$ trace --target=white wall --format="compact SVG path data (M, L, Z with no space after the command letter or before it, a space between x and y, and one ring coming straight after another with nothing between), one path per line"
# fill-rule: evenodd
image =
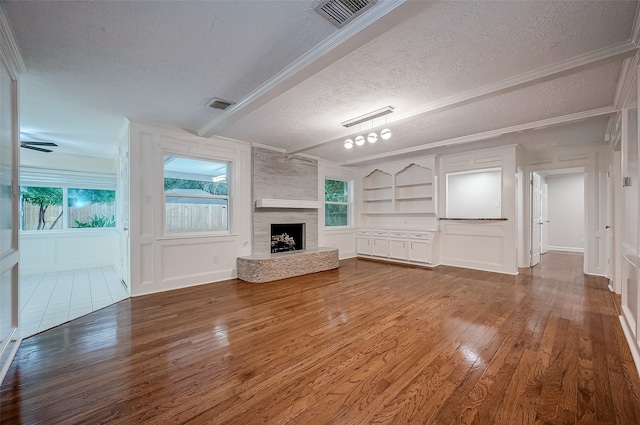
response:
M344 167L326 160L318 160L318 199L320 202L320 207L318 210L318 245L324 247L338 248L339 252L339 259L351 258L356 256L356 212L355 202L352 206L351 215L351 226L338 228L325 227L324 195L324 184L325 178L328 178L351 181L352 201L355 195L355 188L356 170L348 167Z
M51 170L62 170L106 174L116 174L117 166L117 158L101 158L81 155L63 154L57 152L45 153L38 152L26 149L21 149L20 165Z
M619 254L621 273L621 293L622 307L621 324L637 368L640 370L640 225L638 217L640 216L640 164L638 152L640 151L640 133L637 128L640 121L640 110L635 106L630 109L623 109L621 127L622 132L621 175L628 180L620 192L615 192L620 198L618 204L621 210L618 224L621 228L621 237L619 241ZM634 99L640 99L640 84L638 90ZM640 66L636 74L640 76Z
M75 269L113 266L119 257L119 249L118 245L119 235L115 228L107 229L73 229L57 231L44 231L24 232L19 235L20 247L20 265L22 274L43 273Z
M570 174L551 175L546 178L549 194L549 250L562 250L578 252L584 252L585 227L584 222L584 173Z
M133 296L169 290L233 278L237 276L236 261L237 256L247 256L252 254L251 153L249 144L214 138L202 138L180 129L166 129L131 122L130 129L130 230L131 292ZM191 157L232 162L232 177L229 203L230 213L230 232L216 235L164 235L163 157L166 153Z

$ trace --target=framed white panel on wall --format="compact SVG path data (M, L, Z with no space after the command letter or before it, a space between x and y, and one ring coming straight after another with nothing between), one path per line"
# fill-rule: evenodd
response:
M501 218L502 192L502 172L501 168L486 169L446 173L446 217L451 218Z

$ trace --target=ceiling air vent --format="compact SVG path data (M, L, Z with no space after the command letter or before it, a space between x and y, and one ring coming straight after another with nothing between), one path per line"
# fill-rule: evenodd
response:
M232 102L224 100L217 98L213 98L208 104L209 107L222 110L225 110L235 103L233 102Z
M315 9L316 11L330 21L334 25L339 28L343 27L365 11L373 6L376 2L376 0L323 0Z

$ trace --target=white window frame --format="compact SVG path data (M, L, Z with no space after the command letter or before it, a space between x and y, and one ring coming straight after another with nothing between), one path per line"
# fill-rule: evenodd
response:
M189 155L182 152L170 151L166 150L162 152L161 159L163 160L162 169L161 189L162 195L162 233L165 238L192 236L222 236L231 234L232 220L232 203L233 177L234 161L232 160L206 156L207 155ZM227 199L227 221L225 230L200 231L186 232L171 232L167 231L167 210L166 206L167 195L164 189L165 169L164 158L168 156L197 161L226 164L227 195L183 194L172 193L169 197L174 197L188 199Z
M330 230L333 229L343 229L352 227L353 219L353 180L348 179L325 176L323 184L323 199L324 203L323 214L322 221L323 219L323 227ZM339 181L347 183L347 188L348 202L342 202L326 201L326 180L330 180ZM347 205L347 224L340 226L327 226L326 221L326 205Z

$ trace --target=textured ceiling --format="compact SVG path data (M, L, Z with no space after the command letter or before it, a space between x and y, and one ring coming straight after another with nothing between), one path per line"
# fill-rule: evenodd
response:
M128 119L179 127L195 132L210 124L212 134L306 153L339 162L352 163L359 157L382 156L477 134L612 106L623 66L637 51L630 42L638 2L612 1L567 2L563 1L398 2L395 10L375 19L363 15L362 30L336 29L313 10L318 1L260 1L87 2L9 1L4 5L29 72L21 80L21 125L27 139L57 141L62 151L98 156L114 156L116 142ZM395 136L390 140L348 151L341 146L348 131L339 123L389 104L396 110L387 118ZM529 137L553 139L552 132L571 143L602 143L609 113L598 118L547 128L524 138L503 136L483 144L510 143L515 139L536 147ZM321 59L290 73L287 67L306 54L328 44ZM214 96L240 103L236 109L221 112L204 106ZM285 88L266 90L258 102L251 95L279 76L289 84ZM609 51L625 43L630 46L624 54L580 60ZM560 66L538 78L523 78L535 70ZM505 82L520 78L521 83L504 86ZM382 0L370 12L391 2ZM585 138L585 131L598 133ZM425 107L441 103L447 107Z

